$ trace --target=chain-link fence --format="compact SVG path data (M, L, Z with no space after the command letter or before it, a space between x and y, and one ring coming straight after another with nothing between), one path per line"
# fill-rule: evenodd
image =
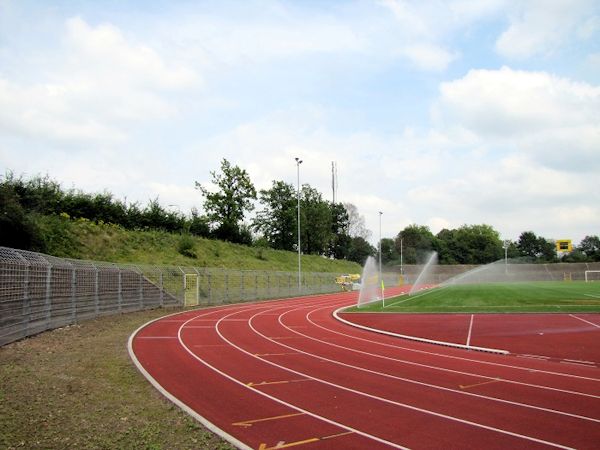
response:
M120 264L57 258L39 253L0 247L0 346L43 331L60 327L98 316L166 306L176 306L215 305L235 302L334 292L340 289L335 283L336 273L303 273L299 285L298 273L185 267Z

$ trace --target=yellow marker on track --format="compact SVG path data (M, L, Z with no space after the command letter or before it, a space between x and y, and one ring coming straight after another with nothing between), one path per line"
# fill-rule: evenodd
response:
M270 421L277 420L304 415L304 413L295 413L291 414L270 417L251 420L242 421L240 422L232 423L233 426L240 426L245 428L252 427L253 424Z

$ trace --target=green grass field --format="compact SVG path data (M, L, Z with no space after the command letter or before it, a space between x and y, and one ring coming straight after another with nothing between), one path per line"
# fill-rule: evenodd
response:
M382 307L382 302L375 302L360 308L351 308L348 312L378 312L473 313L524 312L600 312L600 282L591 283L579 282L529 282L527 283L499 283L456 285L435 288L421 291L410 296L404 295L391 298L385 300L385 308Z

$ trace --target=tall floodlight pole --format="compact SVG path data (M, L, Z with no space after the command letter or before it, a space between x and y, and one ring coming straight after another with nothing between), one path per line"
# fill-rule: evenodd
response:
M297 157L295 159L297 166L297 222L298 244L298 292L301 293L301 247L300 224L300 194L299 171L300 164L304 162Z
M503 247L505 251L505 273L508 274L508 265L507 254L510 243L510 241L509 240L505 240L503 244Z
M382 247L381 226L381 221L383 212L379 210L379 280L381 287L381 295L383 303L383 307L385 301L384 297L384 293L382 273Z
M403 274L403 239L401 236L400 249L400 272L402 276Z

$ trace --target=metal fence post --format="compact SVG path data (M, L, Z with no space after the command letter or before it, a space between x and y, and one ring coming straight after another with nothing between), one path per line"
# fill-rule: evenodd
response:
M100 303L99 298L99 271L98 267L94 265L95 273L94 290L94 294L95 316L99 316Z
M143 309L144 304L143 285L143 275L140 269L139 278L139 284L140 308Z
M47 270L46 275L46 289L45 308L47 328L50 328L52 304L52 265L48 262Z
M164 305L164 297L163 272L164 271L160 270L159 283L160 281L160 306L163 307Z
M30 265L25 261L25 276L23 282L23 305L22 312L24 324L23 337L27 336L29 333L29 325L31 310L29 290Z
M212 303L212 293L211 276L211 272L208 272L207 276L208 292L208 302L210 306Z
M121 312L122 310L123 295L122 294L122 277L121 268L117 266L118 274L118 311Z
M77 298L76 291L77 287L76 268L72 264L71 281L71 323L75 323L77 319Z
M240 271L241 279L241 285L240 296L242 301L246 300L243 298L245 297L244 292L244 272L242 271Z
M229 273L227 272L225 272L225 298L228 303L229 301Z

